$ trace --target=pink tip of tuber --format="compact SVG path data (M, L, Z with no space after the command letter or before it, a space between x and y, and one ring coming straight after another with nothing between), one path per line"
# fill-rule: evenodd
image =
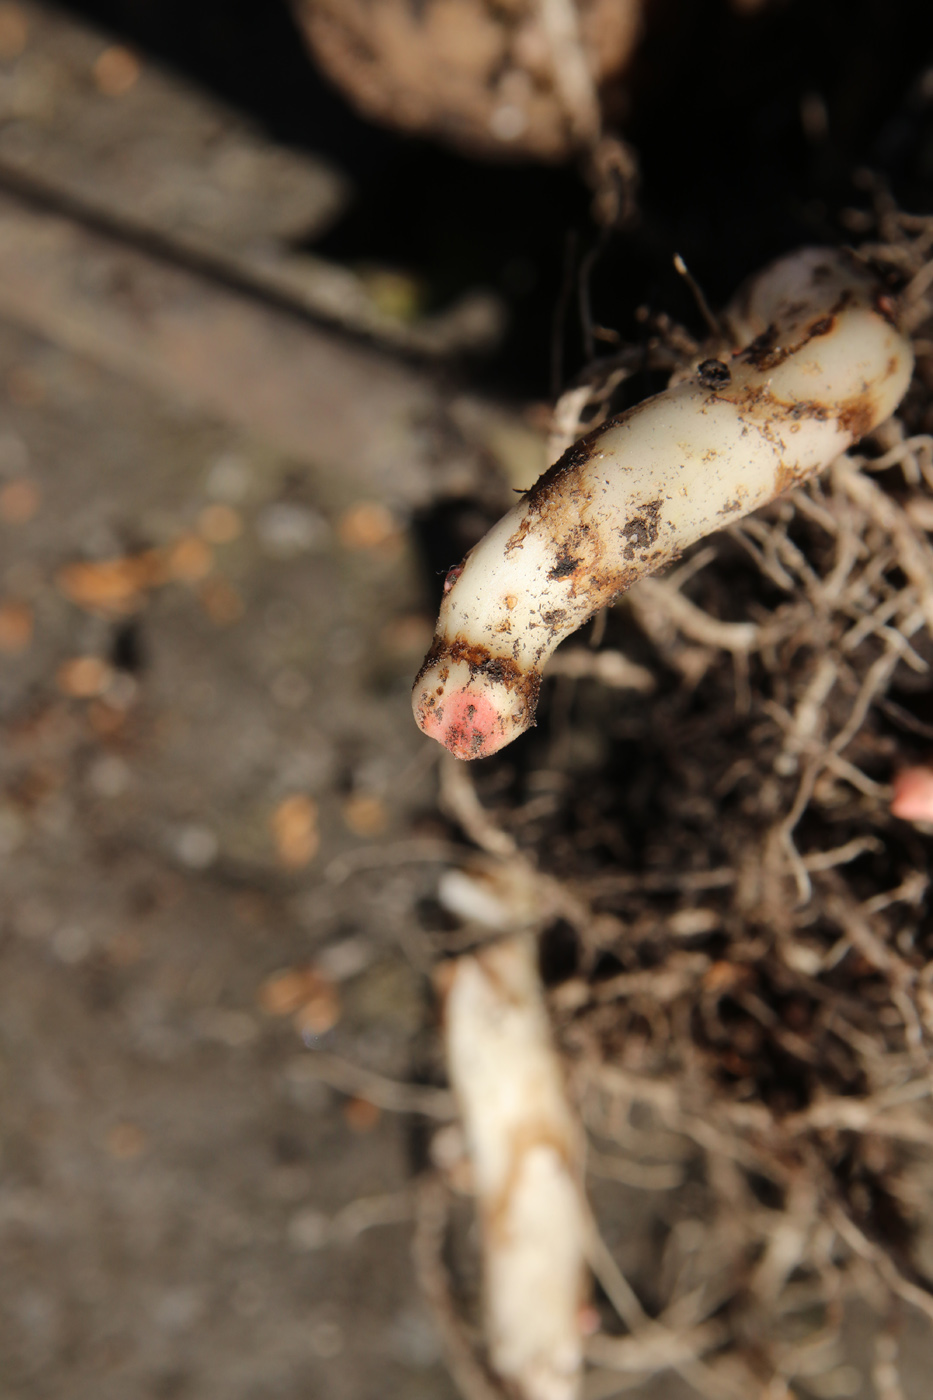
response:
M442 744L457 758L466 760L484 757L497 751L505 741L505 728L501 717L492 702L484 695L465 689L451 691L436 709L422 711L419 715L419 722L424 732Z
M907 821L920 821L933 823L933 769L923 766L903 769L894 779L894 793L890 808L892 815Z

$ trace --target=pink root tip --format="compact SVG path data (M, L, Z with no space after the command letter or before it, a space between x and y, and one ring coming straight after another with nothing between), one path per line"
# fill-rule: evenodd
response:
M918 766L902 770L894 779L894 792L890 809L893 816L909 821L920 821L933 823L933 772L930 768Z
M445 746L455 757L465 760L480 758L495 752L504 742L504 727L502 719L491 701L483 695L464 690L458 690L446 695L440 705L433 709L422 709L419 713L419 722L424 732Z

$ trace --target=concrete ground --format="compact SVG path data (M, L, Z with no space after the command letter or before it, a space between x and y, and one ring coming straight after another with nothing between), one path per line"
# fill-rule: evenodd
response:
M409 718L409 680L430 631L426 594L398 502L382 500L352 472L320 469L170 393L161 393L7 322L0 327L0 1394L12 1397L335 1397L401 1396L443 1400L454 1394L410 1269L411 1121L329 1088L308 1068L316 1049L407 1079L431 1018L412 905L430 886L430 865L391 865L394 844L431 805L431 757ZM41 8L23 9L24 49L0 74L4 152L51 179L77 173L81 195L178 231L249 241L327 212L340 182L285 153L265 163L260 142L190 89L145 71L152 88L132 119L95 85L94 66L110 42ZM267 990L274 973L307 966L323 950L324 1006L298 1027ZM207 179L193 195L207 140L226 183L212 204ZM333 1230L328 1222L351 1203L376 1198ZM131 154L129 188L115 169Z

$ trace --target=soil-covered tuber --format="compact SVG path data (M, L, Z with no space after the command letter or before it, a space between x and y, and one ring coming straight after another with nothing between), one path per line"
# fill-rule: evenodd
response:
M913 369L912 344L898 326L896 303L871 269L852 252L810 248L781 259L749 282L725 314L725 338L664 392L609 420L571 447L450 573L433 643L414 687L413 706L418 725L462 760L489 756L533 724L542 668L558 644L638 580L675 560L687 546L758 508L820 471L893 412L907 389Z

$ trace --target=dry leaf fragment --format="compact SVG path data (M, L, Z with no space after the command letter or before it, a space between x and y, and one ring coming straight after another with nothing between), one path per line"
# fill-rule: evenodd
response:
M243 529L243 519L239 512L228 504L216 503L203 508L198 518L198 530L202 537L211 544L226 544L238 538Z
M340 1017L339 995L333 982L315 967L308 965L281 970L263 981L258 994L259 1005L267 1014L278 1017L293 1016L296 1029L302 1034L320 1035L331 1029Z
M347 548L357 550L375 549L396 539L398 532L397 524L388 508L379 501L360 501L344 513L338 524L338 533L342 544Z
M343 803L343 816L346 826L356 835L362 837L372 837L381 833L387 827L388 815L385 804L378 796L363 793L352 795Z
M320 976L311 966L287 968L270 976L261 984L258 995L259 1006L266 1013L278 1017L293 1014L309 996L314 994L319 984Z
M210 572L213 565L213 554L208 544L196 535L184 535L171 546L168 552L165 566L168 577L177 581L193 583L201 581Z
M338 994L332 984L322 983L320 990L294 1013L293 1024L300 1035L305 1036L316 1037L326 1034L339 1021L340 1005Z
M63 595L80 607L109 616L122 616L140 606L147 591L171 581L189 584L202 583L213 569L213 551L204 538L194 534L184 534L164 549L148 549L136 554L91 561L85 560L66 565L58 572L56 581ZM241 616L243 603L230 584L218 582L201 595L211 620L223 623ZM230 540L235 525L225 517L208 525L217 541L223 533ZM0 516L4 509L4 494L0 491Z
M100 695L108 686L113 678L113 668L99 657L83 656L73 658L65 662L59 667L56 678L60 691L74 698L90 699Z
M317 825L317 805L311 798L303 794L295 794L281 801L273 814L271 821L279 861L284 867L296 869L308 864L316 855L320 840Z
M141 68L139 60L130 50L121 45L111 45L100 54L93 66L93 74L95 85L102 95L110 97L121 97L132 89L140 78Z
M0 602L0 652L11 654L22 652L29 646L33 633L33 612L25 603L15 601Z
M148 550L140 554L93 561L81 561L66 566L59 571L56 579L59 589L70 601L83 608L112 615L120 615L132 610L141 602L144 591L163 580L164 574L158 551Z

